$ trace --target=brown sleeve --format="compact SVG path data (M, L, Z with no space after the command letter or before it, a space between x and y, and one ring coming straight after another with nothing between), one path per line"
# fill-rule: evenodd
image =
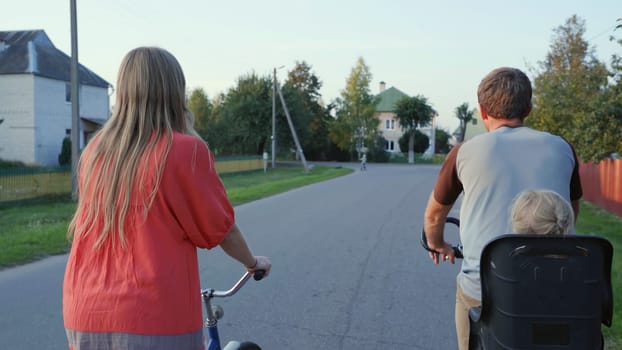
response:
M577 157L576 153L574 149L570 143L568 143L573 153L575 164L571 178L570 185L570 200L578 200L583 196L582 188L579 171L579 161Z
M452 148L445 160L441 169L434 188L434 199L441 204L446 205L450 205L454 203L463 190L463 186L457 175L456 163L458 151L462 143L460 143Z

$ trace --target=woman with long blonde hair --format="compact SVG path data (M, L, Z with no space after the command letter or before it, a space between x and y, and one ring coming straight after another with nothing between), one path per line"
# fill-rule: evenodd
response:
M234 212L215 168L212 154L203 140L198 137L192 126L192 117L186 107L184 74L176 58L166 50L153 47L140 47L129 52L122 61L118 76L115 108L111 117L84 150L79 162L79 199L76 212L68 228L68 237L72 242L63 285L63 317L70 349L133 348L166 349L203 349L202 312L199 292L200 286L196 248L211 248L219 246L230 256L244 265L249 271L264 270L269 273L271 266L269 258L253 255L235 221Z

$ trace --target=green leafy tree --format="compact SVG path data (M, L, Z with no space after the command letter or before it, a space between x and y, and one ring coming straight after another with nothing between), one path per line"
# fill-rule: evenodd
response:
M332 118L325 107L323 107L320 100L321 96L320 91L322 83L318 77L314 74L310 65L304 61L296 63L295 67L288 73L288 78L283 87L283 93L295 126L299 138L306 157L313 160L325 159L327 154L330 141L328 134L328 125ZM287 137L281 139L286 141L279 144L294 148L293 141L288 129L286 129ZM279 119L285 121L285 115L281 117L280 112ZM282 134L284 130L280 127Z
M229 155L234 153L230 148L228 129L228 123L224 120L222 111L226 97L225 93L220 94L215 96L210 103L211 108L208 126L204 135L202 135L209 145L211 150L216 155Z
M470 109L469 104L465 102L456 108L454 113L457 119L458 118L460 122L459 127L460 132L458 142L463 142L465 138L466 130L469 122L476 126L477 120L474 116L477 109Z
M451 148L449 141L451 137L450 133L445 130L436 128L435 133L435 138L436 136L435 145L435 153L441 153L445 154L448 153Z
M219 142L225 154L254 154L261 155L263 151L268 149L267 144L271 132L272 108L272 79L268 76L260 77L254 73L250 73L239 78L236 86L228 91L219 109L219 122L221 126L225 125L223 137Z
M372 77L369 68L365 63L363 58L359 58L353 68L346 82L346 86L341 92L341 96L335 101L336 107L336 118L330 123L329 130L329 135L332 141L341 149L350 153L352 157L356 151L360 151L362 147L371 148L376 147L376 141L378 134L378 129L379 119L375 117L375 105L378 103L370 91L370 84Z
M188 109L193 113L195 120L194 128L203 138L207 138L208 133L212 122L210 119L212 106L205 91L201 88L197 88L192 91L188 100Z
M600 109L601 104L604 100L604 93L607 89L608 70L605 65L596 58L587 41L583 38L585 31L585 22L574 14L565 23L554 30L554 35L550 50L544 61L538 63L540 68L536 75L534 81L534 108L526 123L534 128L561 135L574 145L578 155L582 160L597 159L602 157L602 150L595 146L603 136L609 132L607 124L598 119L602 117Z
M600 137L594 140L594 150L598 152L590 157L594 160L604 158L615 152L618 156L622 155L622 56L615 54L611 56L611 72L612 82L604 93L604 102L599 105L603 107L599 112L600 118L594 121L602 125L597 129L604 130ZM614 30L614 33L622 32L622 17L616 21L619 23ZM609 39L618 43L622 47L622 38L617 38L613 34Z
M404 97L396 102L395 107L396 118L404 133L409 136L408 147L408 163L414 163L414 150L416 131L418 128L430 125L432 119L436 113L432 107L428 103L427 98L421 95L411 97Z

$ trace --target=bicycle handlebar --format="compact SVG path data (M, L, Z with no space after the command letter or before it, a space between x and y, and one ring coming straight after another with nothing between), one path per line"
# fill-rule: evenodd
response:
M429 252L437 254L441 254L439 252L429 247L427 240L425 229L422 229L421 240L421 244L423 248ZM454 254L455 258L459 258L459 259L463 258L462 247L461 243L457 245L452 247L454 251ZM445 222L453 224L459 227L460 223L459 219L458 219L454 217L447 217Z
M235 283L233 287L226 291L217 291L213 289L205 289L201 290L201 294L205 297L228 297L233 295L238 292L251 277L251 276L257 281L261 280L265 274L265 270L257 270L253 272L247 272Z

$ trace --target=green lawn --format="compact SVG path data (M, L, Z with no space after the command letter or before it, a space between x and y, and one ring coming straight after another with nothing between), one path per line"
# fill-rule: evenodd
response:
M63 195L40 197L36 199L0 203L0 221L2 228L0 232L0 268L19 264L39 259L49 255L64 253L69 248L65 237L68 223L75 209L75 205L71 200L71 196Z
M68 244L65 237L67 226L75 210L75 203L71 201L69 193L61 195L50 195L24 200L5 202L0 202L0 248L0 268L18 265L36 260L51 255L64 253L68 251ZM328 167L315 167L310 173L304 173L302 167L280 166L273 170L271 169L266 173L259 171L252 171L235 174L223 174L221 177L233 205L237 205L289 190L294 188L340 176L351 173L352 169Z
M576 229L579 234L595 234L607 238L613 246L614 250L611 279L612 283L614 299L614 310L613 323L611 328L603 327L603 331L608 343L607 349L622 349L622 218L612 215L605 211L583 200Z

